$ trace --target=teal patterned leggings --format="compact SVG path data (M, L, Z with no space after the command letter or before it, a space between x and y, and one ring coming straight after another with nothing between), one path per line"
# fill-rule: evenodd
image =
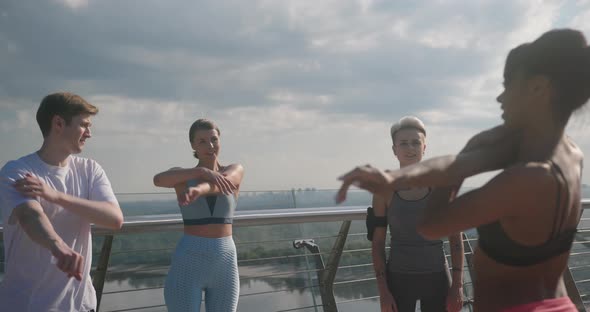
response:
M239 279L237 263L236 247L231 236L219 238L208 238L189 235L185 234L178 243L165 284L164 291L165 302L169 312L200 312L203 291L205 293L205 312L236 312L239 294Z

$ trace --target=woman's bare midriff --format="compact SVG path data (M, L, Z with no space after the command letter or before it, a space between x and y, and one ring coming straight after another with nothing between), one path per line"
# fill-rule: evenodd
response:
M482 251L476 248L474 255L475 274L474 279L477 284L474 295L474 311L480 312L495 311L500 311L507 308L523 304L567 296L562 275L566 265L569 253L562 254L539 264L525 267L508 266L498 263L490 258Z
M209 238L217 238L224 237L232 235L232 224L209 224L205 225L184 225L184 233L190 235Z

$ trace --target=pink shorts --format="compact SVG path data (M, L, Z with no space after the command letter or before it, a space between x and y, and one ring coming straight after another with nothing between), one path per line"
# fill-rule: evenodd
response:
M548 299L525 304L511 307L503 310L502 312L579 312L575 306L572 302L569 297L565 296L560 298Z

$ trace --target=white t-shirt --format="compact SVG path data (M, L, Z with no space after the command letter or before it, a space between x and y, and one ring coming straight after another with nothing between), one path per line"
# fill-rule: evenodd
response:
M59 167L48 165L40 159L36 152L16 160L8 162L0 171L0 207L2 215L4 231L5 274L0 286L0 310L10 307L10 311L20 312L55 311L88 311L96 308L96 294L91 281L90 275L92 251L91 228L88 220L57 205L39 198L35 199L24 197L11 186L15 181L24 177L28 173L38 177L49 186L65 194L96 201L117 202L110 183L104 171L98 163L93 160L70 155L67 166ZM13 209L19 205L32 200L38 200L56 232L70 248L84 256L85 262L81 281L71 278L57 268L50 251L31 240L19 224L7 224Z

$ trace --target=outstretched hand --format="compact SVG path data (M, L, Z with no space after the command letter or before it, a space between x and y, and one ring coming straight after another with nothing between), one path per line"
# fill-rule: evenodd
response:
M388 189L389 184L393 182L393 177L387 173L382 171L367 164L367 165L358 167L338 178L342 181L342 185L336 195L336 203L341 203L346 200L346 196L350 185L354 185L362 189L364 189L374 194L379 195L385 193Z

